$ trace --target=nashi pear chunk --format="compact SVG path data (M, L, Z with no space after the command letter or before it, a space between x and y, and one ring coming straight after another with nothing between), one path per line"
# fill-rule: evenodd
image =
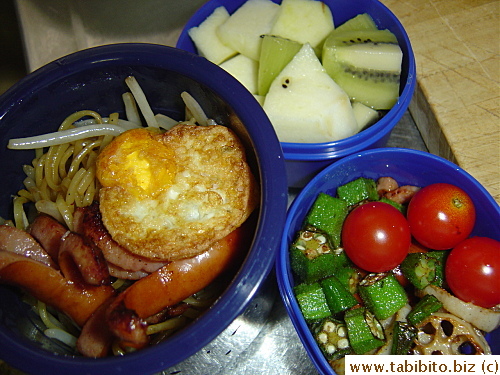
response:
M216 31L220 25L224 23L230 16L225 7L221 6L213 11L211 15L204 20L199 26L189 29L188 33L195 45L200 55L203 56L213 63L218 64L237 54L237 51L229 47L223 43L218 36Z
M322 43L326 38L334 29L334 21L329 7L321 1L313 0L283 0L275 22L271 30L271 35L276 35L302 43L309 43L313 48L320 47Z
M224 62L220 66L234 77L249 91L253 94L257 94L257 88L258 62L245 56L241 54L239 54Z
M306 43L272 83L263 106L274 127L281 142L308 143L317 143L334 141L348 137L356 133L358 128L349 98L345 92L330 78L321 64L310 44Z
M244 55L252 59L257 61L260 55L261 35L268 34L274 23L276 14L280 8L279 5L269 0L248 0L239 8L222 24L217 28L217 33L222 42Z

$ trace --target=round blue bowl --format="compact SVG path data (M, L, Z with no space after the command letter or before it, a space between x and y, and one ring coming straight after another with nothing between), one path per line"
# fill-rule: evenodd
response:
M288 184L292 187L302 187L322 169L333 162L351 154L359 152L363 150L385 146L392 130L406 111L412 98L416 83L416 72L415 59L410 41L406 32L400 21L387 7L377 0L323 0L331 9L335 25L339 25L362 12L370 14L379 28L388 29L395 34L402 49L403 55L400 94L399 99L392 109L380 120L368 128L353 136L341 140L325 143L281 143L286 161L286 168L288 176ZM187 51L196 53L196 48L188 34L188 30L200 24L219 6L224 6L231 14L243 4L246 0L211 0L202 6L188 21L181 33L176 46ZM276 3L281 3L281 0L271 0Z
M120 357L95 359L62 355L54 352L54 345L44 342L50 349L42 348L42 343L29 340L26 336L36 330L30 319L29 306L21 302L19 293L13 288L0 285L0 358L22 371L35 374L149 374L158 372L175 364L195 353L217 336L237 317L243 312L273 267L280 240L280 232L275 229L283 227L287 202L286 175L282 151L271 124L262 109L245 88L225 71L195 54L169 47L146 44L119 44L94 48L78 52L57 60L30 74L0 97L0 154L3 182L0 186L0 217L7 218L12 216L11 196L21 188L23 178L22 165L31 162L34 151L13 151L6 148L9 139L55 131L66 116L80 109L91 109L106 115L114 111L124 112L121 94L128 90L123 79L134 74L156 112L184 118L184 106L179 94L186 90L197 99L210 118L233 129L245 143L249 162L260 184L261 198L257 224L250 250L241 267L219 300L196 321L163 343Z
M425 186L433 183L444 182L455 184L460 187L470 195L477 210L477 219L472 235L492 237L500 241L500 208L498 204L482 185L469 174L458 166L440 157L420 151L401 148L380 148L366 151L351 155L327 167L309 182L292 203L288 212L279 253L277 258L276 271L280 293L293 324L306 350L317 369L322 374L335 374L317 346L301 313L296 299L293 292L293 288L295 284L289 261L289 248L317 196L321 192L335 196L337 187L342 185L359 177L377 179L384 176L394 177L400 185L406 185ZM494 354L500 354L500 329L488 334L487 338Z

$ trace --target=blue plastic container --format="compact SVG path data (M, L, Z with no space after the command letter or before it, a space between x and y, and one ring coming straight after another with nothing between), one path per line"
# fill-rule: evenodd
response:
M37 331L30 319L28 304L22 303L16 289L0 285L0 358L27 373L41 374L152 374L174 365L195 353L217 336L238 316L245 310L274 265L281 234L276 228L283 228L287 202L286 175L282 151L271 124L259 105L242 85L222 69L193 54L165 46L142 44L119 44L88 49L57 60L39 69L22 80L0 97L0 154L2 177L0 188L0 217L7 218L12 216L11 196L21 188L23 179L22 164L30 163L34 155L34 151L13 151L6 148L8 139L41 134L56 130L64 118L77 110L92 109L106 116L113 111L124 111L121 95L128 90L123 79L129 75L136 77L155 111L184 118L184 105L180 96L182 91L187 91L197 99L209 117L233 129L245 143L249 162L260 184L261 198L258 223L250 250L243 264L219 300L198 320L163 343L120 357L95 359L55 354L57 345L49 340L44 341L50 351L25 337Z
M458 166L440 157L425 152L401 148L380 148L351 155L327 167L309 182L293 202L288 212L279 253L276 264L278 283L281 295L293 324L306 350L317 369L322 374L335 374L331 368L316 344L302 315L293 292L294 280L289 261L289 247L297 232L301 227L306 215L320 192L335 196L337 187L355 179L361 177L377 179L386 175L395 178L400 185L408 185L425 186L433 183L442 182L452 183L460 187L470 195L475 205L477 212L476 224L471 235L488 236L500 241L500 208L498 204L482 185L469 174ZM494 354L500 354L500 328L487 335L487 339Z
M392 130L406 111L412 98L416 83L416 70L414 54L407 34L399 20L387 7L377 0L323 0L331 9L335 24L339 25L351 18L361 13L369 13L380 29L388 29L395 34L402 49L403 55L400 94L400 98L393 108L377 123L355 135L335 142L306 144L281 142L286 162L289 187L303 187L312 177L329 164L346 156L363 150L385 146ZM188 30L200 24L219 6L225 6L229 13L232 13L243 4L246 0L211 0L202 6L191 18L185 26L177 42L177 47L191 52L196 52L196 48L188 34ZM272 0L276 3L281 3L281 0Z

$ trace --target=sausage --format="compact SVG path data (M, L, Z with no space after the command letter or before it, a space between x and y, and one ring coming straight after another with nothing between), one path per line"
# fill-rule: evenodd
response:
M106 260L121 269L132 272L131 275L136 271L143 271L149 274L164 266L167 262L160 262L152 261L142 257L133 254L129 252L115 241L114 241L102 222L101 215L98 203L94 202L90 206L79 208L75 211L74 218L74 228L76 232L81 234L89 239L97 245L102 251Z
M207 286L225 271L235 265L239 265L241 260L250 241L250 232L247 223L214 244L205 252L195 257L169 263L155 272L137 281L113 299L106 311L100 313L100 319L105 318L107 328L111 334L125 344L130 346L141 347L147 345L148 339L146 332L148 318L162 311L166 308L177 304ZM97 350L93 349L85 350L85 343L102 343L107 341L85 336L94 334L94 330L90 328L82 330L79 347L82 353L107 352L101 348ZM106 337L107 333L98 333Z
M73 281L79 281L81 278L85 282L91 285L111 285L111 280L107 264L101 251L91 242L78 234L68 231L62 238L58 258L58 263L64 275ZM75 271L78 273L76 276Z
M94 286L75 283L65 278L58 270L24 256L6 251L0 251L0 282L16 286L24 289L36 298L51 306L65 313L72 318L77 325L82 326L100 305L109 298L115 294L114 289L110 286Z
M21 255L30 258L50 267L57 268L57 266L49 255L39 243L27 232L21 229L6 225L0 225L0 251L6 251Z
M66 227L50 216L45 214L38 214L28 229L29 233L36 239L55 262L57 262L61 240L62 236L69 230Z

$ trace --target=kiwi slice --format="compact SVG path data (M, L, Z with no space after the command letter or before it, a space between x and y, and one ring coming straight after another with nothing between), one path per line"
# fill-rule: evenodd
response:
M302 43L288 39L273 35L263 35L262 39L257 82L257 90L259 95L266 95L273 80L292 59L302 47Z
M399 94L402 52L393 33L388 30L352 30L330 35L325 42L322 57L323 66L327 72L346 92L352 101L357 101L377 110L386 110L391 108L397 101Z
M336 33L355 30L379 30L373 19L368 13L362 13L350 19L339 26L332 32Z

